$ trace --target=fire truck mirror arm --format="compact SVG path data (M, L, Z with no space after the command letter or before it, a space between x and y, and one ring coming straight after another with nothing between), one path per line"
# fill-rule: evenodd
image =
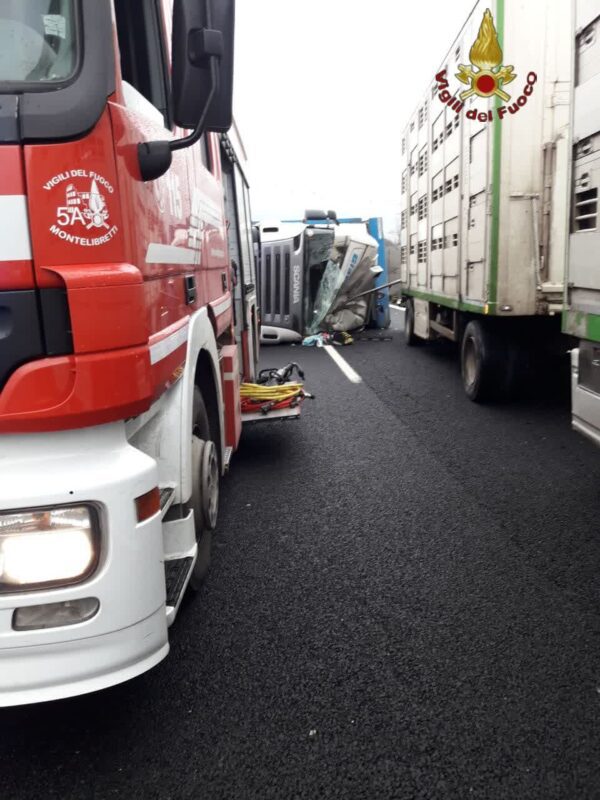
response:
M173 13L172 64L172 94L175 123L181 128L192 131L188 136L170 141L156 141L141 143L137 148L142 181L152 181L163 175L171 166L173 152L194 145L206 131L226 132L232 124L234 32L235 22L235 0L176 0Z

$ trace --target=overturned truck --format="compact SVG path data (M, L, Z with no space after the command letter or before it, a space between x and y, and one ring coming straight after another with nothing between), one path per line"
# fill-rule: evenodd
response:
M369 233L365 222L339 222L333 212L306 212L303 222L286 222L264 223L259 226L260 242L259 270L261 286L261 341L267 344L300 342L305 336L324 331L353 331L370 325L374 322L381 299L376 291L376 283L384 273L384 267L379 262L379 242Z

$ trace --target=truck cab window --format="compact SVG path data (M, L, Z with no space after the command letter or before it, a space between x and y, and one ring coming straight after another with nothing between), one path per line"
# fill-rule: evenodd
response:
M0 0L0 81L11 83L35 83L40 85L56 83L68 79L74 72L77 58L75 12L72 0L31 0L25 3L12 0Z
M169 95L168 87L169 83L166 61L163 26L156 0L140 0L134 3L129 0L115 0L115 10L123 80L138 92L162 114L166 127L171 128L168 99Z

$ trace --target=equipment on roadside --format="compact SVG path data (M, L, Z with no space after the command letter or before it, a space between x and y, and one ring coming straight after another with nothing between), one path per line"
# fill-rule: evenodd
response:
M294 372L296 372L301 380L304 380L305 374L296 362L291 362L284 367L277 369L269 368L261 370L257 382L259 384L275 383L280 385L289 381Z
M302 383L295 383L290 380L295 371L300 379L304 380L304 373L295 361L281 368L269 368L261 370L256 383L242 383L240 390L242 412L246 415L254 415L253 420L258 422L258 414L265 418L273 412L290 412L288 416L299 417L300 407L305 399L315 399L314 395L306 392ZM279 413L279 418L285 417L284 413Z
M240 390L242 401L242 410L246 415L259 411L266 416L272 411L280 411L286 409L297 409L304 399L315 399L313 395L305 391L303 384L289 383L273 386L267 386L259 384L249 384L243 383Z

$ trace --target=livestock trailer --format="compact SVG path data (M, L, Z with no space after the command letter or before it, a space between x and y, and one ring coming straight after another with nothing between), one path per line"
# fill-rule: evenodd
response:
M406 127L401 142L403 165L401 184L401 285L407 308L405 334L408 345L442 336L460 343L463 381L467 395L476 402L509 396L515 385L522 365L541 350L559 345L563 296L569 189L569 104L572 67L570 31L572 12L570 2L547 3L540 0L487 0L476 5L435 72Z

